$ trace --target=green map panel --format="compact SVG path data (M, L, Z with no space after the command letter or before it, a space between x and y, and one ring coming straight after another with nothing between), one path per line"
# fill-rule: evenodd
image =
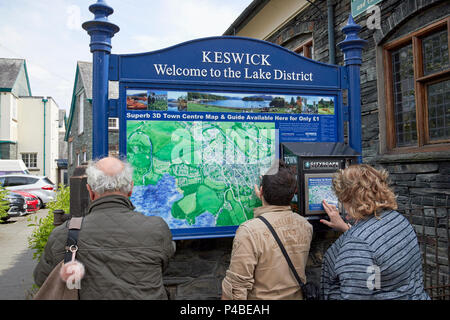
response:
M261 204L254 194L254 185L259 183L259 176L265 173L273 162L275 154L275 124L260 122L203 122L173 121L127 121L127 158L135 170L133 178L135 185L131 199L137 210L147 215L158 215L164 218L171 229L194 227L207 227L237 225L253 217L253 208Z

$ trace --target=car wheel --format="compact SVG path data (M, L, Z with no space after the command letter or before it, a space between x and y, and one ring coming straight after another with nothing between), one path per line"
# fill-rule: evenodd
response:
M44 207L43 204L42 200L39 198L38 197L38 201L39 201L37 206L39 211L41 209Z

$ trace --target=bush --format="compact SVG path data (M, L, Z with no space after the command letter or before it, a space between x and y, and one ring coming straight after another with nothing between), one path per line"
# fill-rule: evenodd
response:
M8 191L4 188L1 185L0 187L0 223L3 222L8 215L9 207L9 202L7 199Z
M70 208L70 187L60 184L58 192L57 190L56 198L54 201L47 203L47 207L49 210L48 215L44 217L39 219L34 215L34 223L27 225L29 226L35 227L32 234L28 239L29 248L35 251L33 254L33 259L39 260L47 242L50 234L54 228L53 221L54 223L54 218L53 211L59 209L64 210L65 214L69 214ZM27 221L32 221L31 216Z

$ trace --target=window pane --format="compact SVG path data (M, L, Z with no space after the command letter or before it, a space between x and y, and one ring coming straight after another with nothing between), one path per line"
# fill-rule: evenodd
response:
M23 177L11 176L7 178L8 183L7 181L8 186L15 186L26 185L27 183L26 177Z
M54 184L48 177L44 177L46 178L43 178L43 181L48 184L54 185Z
M444 70L450 66L448 44L448 38L447 29L423 38L422 42L423 52L423 69L424 75L427 75Z
M22 155L22 159L25 165L29 168L36 168L37 166L37 154L35 153L23 153Z
M29 167L28 154L22 154L22 159L26 167Z
M429 136L430 140L445 140L450 139L449 129L450 127L450 80L446 80L441 82L429 85L427 89L428 95L428 118Z
M416 119L416 113L414 89L414 78L413 65L412 44L392 52L393 84L394 114L396 133L396 140L397 146L407 146L415 144L417 142Z
M27 184L33 184L35 183L40 179L36 178L32 178L28 177L26 178L27 180Z

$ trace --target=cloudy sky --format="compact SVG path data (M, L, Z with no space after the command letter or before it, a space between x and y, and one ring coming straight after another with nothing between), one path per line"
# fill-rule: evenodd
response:
M52 96L60 107L69 111L77 61L92 61L89 49L89 35L80 27L83 22L93 19L93 15L87 8L97 0L0 0L0 58L21 58L26 59L32 93L36 96ZM105 0L116 11L108 18L122 29L112 39L113 53L131 53L151 51L167 47L188 40L210 36L221 35L253 0Z

